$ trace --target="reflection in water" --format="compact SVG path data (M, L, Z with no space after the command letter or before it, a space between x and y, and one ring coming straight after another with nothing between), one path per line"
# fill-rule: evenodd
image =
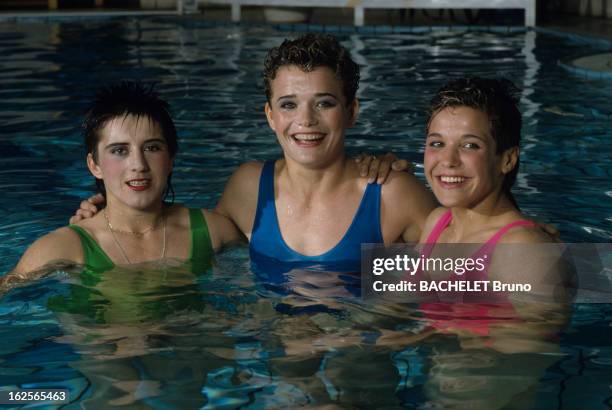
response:
M490 409L533 402L539 382L547 368L563 357L557 342L552 341L566 317L557 310L531 309L529 319L520 324L491 320L491 332L485 336L467 332L438 332L418 306L393 303L367 304L349 291L355 279L351 275L301 270L289 272L284 283L265 282L244 268L249 264L244 250L236 250L221 256L217 267L207 274L194 276L188 267L172 262L152 267L143 265L135 269L118 269L103 274L97 282L88 281L79 269L58 271L37 282L14 290L4 297L0 310L2 323L2 337L10 335L2 354L3 386L13 386L27 379L31 387L42 386L52 380L71 389L71 398L77 398L86 409L114 405L146 405L156 407L206 408L252 406L259 408L282 408L312 405L337 405L341 407L438 407ZM30 325L32 333L17 338L14 329ZM22 374L18 379L6 375Z

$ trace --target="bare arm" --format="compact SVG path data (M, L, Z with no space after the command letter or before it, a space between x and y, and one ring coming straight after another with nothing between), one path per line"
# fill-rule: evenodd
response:
M227 183L221 198L214 211L229 218L242 233L250 240L251 233L254 221L257 204L259 185L259 181L263 164L256 162L250 162L240 166L231 177Z
M16 286L38 278L58 268L65 267L71 264L83 262L83 253L81 244L78 235L68 228L61 228L36 240L26 251L14 269L6 275L0 278L0 293L3 293Z
M227 217L216 212L202 209L202 211L208 225L214 252L219 252L226 247L234 244L245 243L247 242L245 237L232 221Z
M24 274L35 270L53 261L60 260L68 260L77 263L83 263L83 252L79 236L69 228L65 227L51 232L35 241L26 251L15 268L13 272Z
M433 196L419 181L415 176L404 173L392 172L388 182L382 188L382 197L381 206L383 235L385 243L401 241L408 243L416 243L419 239L424 228L428 216L435 207L436 203Z

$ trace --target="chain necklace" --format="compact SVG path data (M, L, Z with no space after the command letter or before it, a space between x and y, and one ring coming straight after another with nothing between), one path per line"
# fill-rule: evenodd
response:
M158 229L159 228L158 223L156 223L152 226L144 230L139 232L122 230L114 228L110 222L109 218L106 212L106 208L104 208L103 211L105 219L106 219L107 225L111 231L112 232L126 234L141 237L150 232ZM163 214L162 217L163 219Z
M134 235L140 237L149 232L155 230L152 227L142 232L135 232L118 230L113 228L106 212L106 208L103 209L103 214L106 220L108 229L110 231L114 241L121 253L127 263L128 264L132 264L125 251L115 234L115 232ZM166 251L166 219L162 212L163 228L163 239L162 250L160 259L164 259Z

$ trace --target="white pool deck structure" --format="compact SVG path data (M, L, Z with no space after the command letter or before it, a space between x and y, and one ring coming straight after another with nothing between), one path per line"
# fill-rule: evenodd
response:
M345 8L353 10L353 21L355 26L363 26L365 22L365 10L370 9L519 9L524 10L524 25L530 27L534 27L536 22L536 0L176 0L176 14L183 14L197 12L200 5L226 5L231 7L231 20L238 23L241 19L241 10L243 6L278 7L331 8ZM47 0L48 10L58 10L59 0ZM104 7L104 0L94 0L95 7ZM157 3L153 0L146 0L150 2Z
M12 22L36 20L86 19L90 18L188 15L192 18L214 21L232 21L238 24L244 16L246 21L270 22L261 13L267 8L278 8L286 10L318 10L318 24L338 24L341 20L343 25L352 23L357 27L367 24L388 24L389 17L381 19L381 10L408 10L504 9L523 10L524 18L524 25L530 29L526 38L529 44L533 43L534 33L532 29L539 31L550 30L565 33L569 36L585 37L612 44L612 19L565 15L556 15L554 20L544 19L544 25L536 27L536 0L350 0L141 0L141 9L122 10L105 8L105 0L95 0L96 9L76 10L58 10L59 0L36 0L48 8L37 11L0 11L0 22ZM599 55L589 56L566 62L560 62L566 69L584 77L612 79L612 53L604 53ZM154 2L156 6L163 4L163 10L143 6L143 1ZM367 9L379 11L370 13L369 22L365 22L365 13Z
M267 21L262 12L267 7L274 7L280 5L286 9L294 8L314 12L315 24L340 24L344 25L353 23L374 25L387 24L394 25L393 19L397 14L381 14L381 12L406 9L415 10L421 7L425 10L463 9L467 8L480 9L486 8L523 9L525 26L534 27L536 15L536 0L491 0L487 1L461 0L269 0L141 0L141 9L129 9L109 8L106 0L95 0L95 9L58 9L59 0L30 0L42 7L38 9L26 8L17 8L0 10L0 21L45 20L80 18L170 15L188 14L194 17L214 21L246 21L263 23ZM605 39L612 42L612 18L601 18L560 13L553 18L538 22L539 26L549 28L566 33ZM11 4L21 4L21 0L7 0ZM367 8L371 11L366 22L365 17ZM154 4L156 8L146 8L145 4ZM591 0L576 0L582 4ZM607 1L612 10L612 0ZM0 0L0 6L5 3ZM406 22L400 21L400 25Z
M241 21L241 7L246 6L277 7L293 7L348 8L353 9L355 26L363 26L365 22L365 10L370 9L491 9L519 9L524 10L524 25L530 27L534 27L536 20L536 0L178 0L177 9L183 12L197 8L198 4L209 5L227 5L231 7L231 13L232 21L237 22Z

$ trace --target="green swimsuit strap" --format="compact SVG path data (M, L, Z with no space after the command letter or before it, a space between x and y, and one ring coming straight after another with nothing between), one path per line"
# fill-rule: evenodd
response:
M112 261L95 240L81 227L74 225L69 225L68 227L77 233L81 240L84 256L84 264L94 271L104 271L112 269L115 265Z
M191 237L191 248L189 253L189 257L192 263L192 273L202 273L210 267L214 256L214 252L207 224L202 212L200 209L193 209L189 209Z

